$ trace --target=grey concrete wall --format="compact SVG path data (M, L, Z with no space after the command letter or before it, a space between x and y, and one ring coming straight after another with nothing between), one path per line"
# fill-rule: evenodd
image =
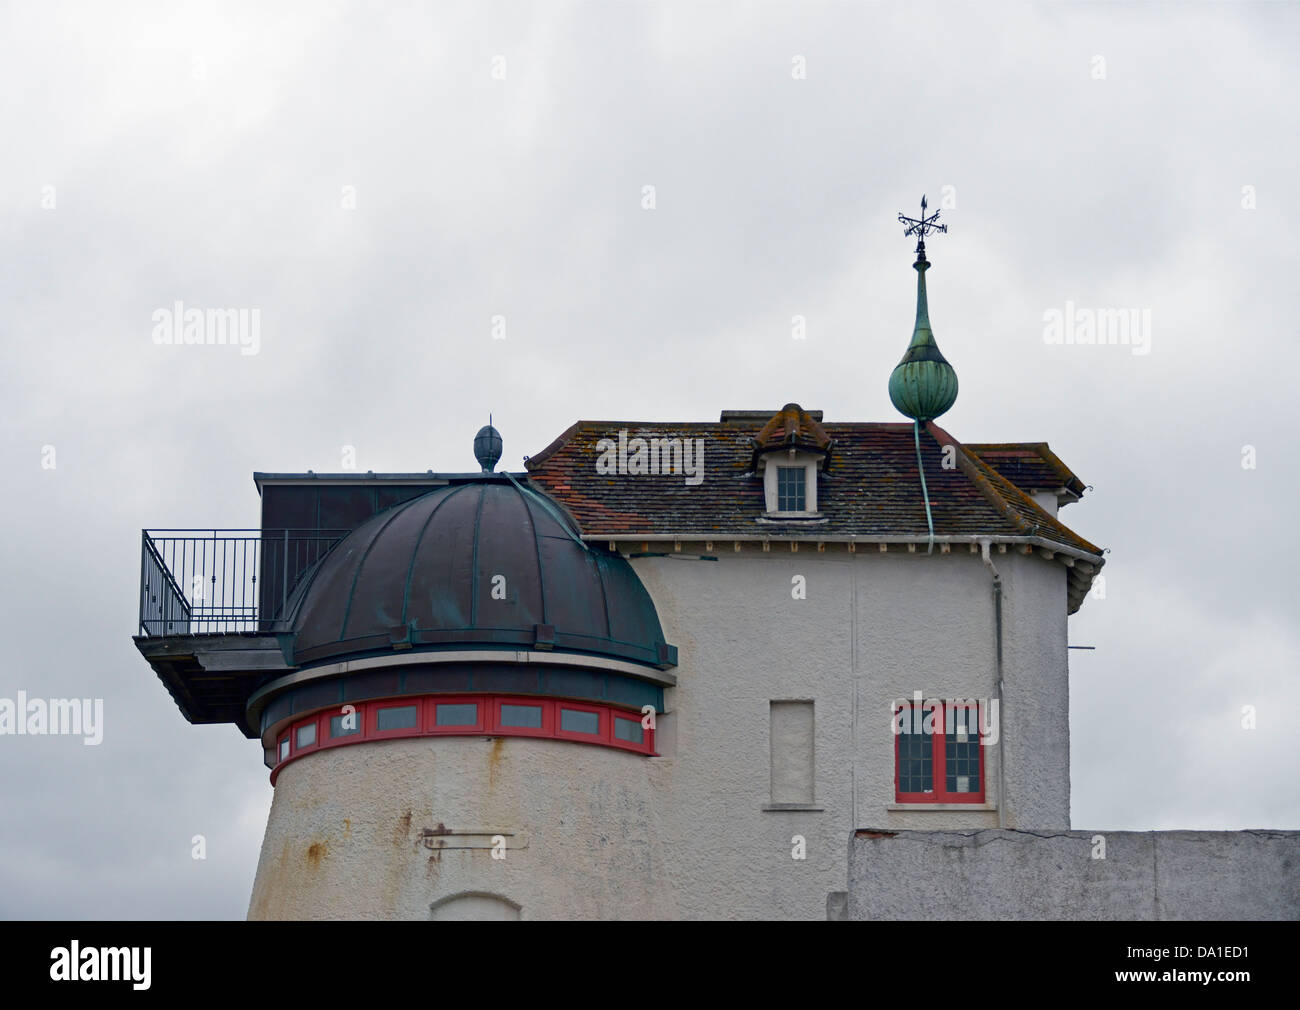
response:
M1013 831L856 831L850 847L848 918L855 920L951 918L1057 920L1300 920L1300 831L1031 832ZM1099 839L1104 840L1104 858L1093 858L1101 851Z

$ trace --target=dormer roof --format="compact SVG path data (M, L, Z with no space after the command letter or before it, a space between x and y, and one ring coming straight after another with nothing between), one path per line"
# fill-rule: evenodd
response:
M825 455L829 454L833 441L815 417L795 403L789 403L770 418L754 438L754 458L768 452L794 449Z

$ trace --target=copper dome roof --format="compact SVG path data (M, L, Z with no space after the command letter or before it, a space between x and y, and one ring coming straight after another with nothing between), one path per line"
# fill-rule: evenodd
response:
M336 545L295 589L288 625L293 634L293 663L301 665L397 649L478 648L540 649L594 654L664 668L675 664L676 650L666 644L653 601L625 558L581 542L571 521L554 501L505 474L451 483L373 516Z

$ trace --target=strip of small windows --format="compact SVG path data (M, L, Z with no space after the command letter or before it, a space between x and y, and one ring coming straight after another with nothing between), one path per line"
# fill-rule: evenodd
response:
M272 782L286 762L313 751L362 741L441 735L525 736L570 740L654 755L653 729L643 727L642 714L612 706L560 700L488 695L465 695L381 700L345 705L340 709L326 710L292 723L279 737Z

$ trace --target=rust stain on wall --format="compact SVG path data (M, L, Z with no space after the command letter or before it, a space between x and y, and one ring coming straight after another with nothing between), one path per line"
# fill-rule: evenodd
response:
M410 836L412 820L412 811L408 808L398 822L394 832L393 843L399 845Z
M494 739L490 750L488 762L488 786L489 790L494 789L496 776L500 763L503 752L504 744L504 737L498 737Z
M308 847L306 855L307 861L313 868L317 868L327 853L327 844L323 842L314 842Z

